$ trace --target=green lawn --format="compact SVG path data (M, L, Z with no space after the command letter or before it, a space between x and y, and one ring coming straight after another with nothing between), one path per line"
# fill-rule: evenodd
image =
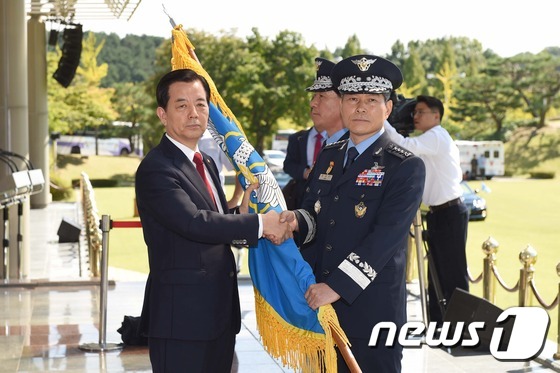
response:
M557 267L560 263L560 252L557 245L560 240L560 232L558 224L560 216L560 182L559 178L548 180L513 179L505 178L483 182L491 189L491 193L481 193L488 203L488 216L485 222L473 222L469 223L468 246L468 264L472 275L476 278L482 271L484 254L482 250L482 243L491 236L498 241L497 264L498 271L508 287L513 287L519 279L522 266L518 255L530 245L537 251L537 260L535 264L534 283L539 294L548 307L558 294L558 286L560 279L557 273ZM518 292L507 292L496 282L496 303L499 307L506 308L518 304ZM556 340L558 333L558 305L549 311L551 321L548 338ZM471 286L471 293L482 297L482 282ZM481 182L470 182L475 187L480 188ZM533 298L533 305L539 306L538 301Z
M540 295L547 304L552 303L558 293L559 278L555 269L560 261L560 256L557 245L560 240L560 231L558 227L560 204L560 179L539 180L508 178L496 178L490 181L474 181L469 183L475 188L480 188L483 183L490 189L491 193L479 192L488 202L488 218L481 222L470 222L467 253L470 272L476 278L482 271L484 255L482 248L483 242L491 236L498 241L497 265L498 271L508 287L513 287L518 281L520 268L519 253L530 245L539 253L535 267L534 281ZM129 228L111 230L109 244L109 265L117 267L147 273L148 268L146 249L142 237L141 229ZM107 214L114 220L132 220L134 208L134 192L132 186L119 188L95 188L95 196L100 215ZM518 301L518 292L509 293L496 283L496 303L501 309L516 305ZM558 311L558 305L549 312L551 319L549 338L555 340L557 335ZM482 297L482 283L472 284L471 293ZM249 273L245 261L241 273ZM537 299L532 304L538 305Z
M520 268L519 253L530 244L538 253L535 269L534 282L539 293L546 304L552 303L558 293L559 278L556 268L560 261L560 254L557 246L560 239L559 219L560 215L560 175L557 171L555 179L545 180L528 179L525 174L520 178L497 178L483 183L492 191L479 193L488 201L488 218L481 222L470 222L467 253L470 272L476 278L482 271L484 255L482 248L483 242L491 236L498 241L497 265L498 271L508 287L513 287L518 281ZM93 188L100 215L109 215L115 221L138 220L134 215L134 201L133 176L140 160L133 157L100 157L58 156L56 175L66 185L70 185L70 180L79 178L83 169L91 179L116 179L122 187L110 188ZM147 254L141 230L137 228L121 228L112 230L109 236L109 266L147 273L148 269ZM542 141L532 141L528 146L514 146L516 158L513 164L522 165L522 170L529 170L533 164L529 161L536 157L535 145L542 145ZM496 288L496 304L503 309L517 304L519 294L507 292L497 283ZM548 338L556 340L558 324L558 305L549 312L552 320ZM552 157L546 161L539 162L538 168L556 171L560 170L560 157ZM471 293L482 296L482 283L471 286ZM247 258L245 254L241 274L248 274ZM471 187L481 189L483 181L471 181ZM228 185L228 197L232 192L233 187ZM518 153L523 150L525 155L521 157ZM535 299L532 304L539 305Z

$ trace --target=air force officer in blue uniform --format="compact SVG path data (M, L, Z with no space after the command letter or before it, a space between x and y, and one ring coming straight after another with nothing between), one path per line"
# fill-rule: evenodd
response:
M337 313L340 323L350 340L353 353L363 372L397 372L401 370L402 346L386 347L384 336L375 347L367 346L373 327L380 322L394 322L398 328L406 322L406 286L405 275L408 231L421 202L425 176L424 162L407 150L391 142L382 127L391 112L393 103L389 99L390 93L402 84L402 74L394 64L380 57L368 55L357 55L340 61L332 70L331 77L341 96L341 111L345 126L349 129L350 138L325 146L317 159L308 181L301 209L283 212L282 216L297 232L302 254L313 268L317 282L306 291L306 299L311 308L315 309L323 305L332 303ZM339 355L338 372L348 372L343 359Z

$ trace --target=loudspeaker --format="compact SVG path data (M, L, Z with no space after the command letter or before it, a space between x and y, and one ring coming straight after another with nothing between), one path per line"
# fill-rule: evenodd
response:
M80 232L81 234L81 228L79 224L66 218L63 218L58 229L57 233L59 237L59 243L79 242Z
M457 322L461 321L465 322L463 336L466 338L472 338L467 331L467 325L473 322L478 321L484 322L484 329L476 329L481 342L477 349L485 350L489 350L490 343L494 329L497 327L503 328L502 338L499 345L501 348L508 345L513 327L514 319L509 319L504 323L497 324L496 320L503 310L495 305L484 299L471 294L464 290L456 288L453 293L447 307L443 321L450 321L452 326Z
M83 36L82 25L77 24L72 28L65 28L63 35L63 40L62 55L57 69L53 75L54 79L66 88L69 86L75 75L77 67L79 66L82 48L82 40Z
M58 39L59 31L54 29L51 29L49 34L48 45L52 46L56 46L58 43Z

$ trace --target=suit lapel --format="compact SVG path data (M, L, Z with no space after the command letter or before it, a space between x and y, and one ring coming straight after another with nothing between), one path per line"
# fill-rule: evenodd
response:
M205 200L207 205L207 209L217 211L211 196L208 194L206 186L191 161L187 159L187 156L164 135L161 142L168 157L172 158L172 161L175 167L179 169L192 184L201 198ZM206 162L206 159L203 155L203 158ZM214 178L211 179L215 182ZM219 183L214 185L220 185Z

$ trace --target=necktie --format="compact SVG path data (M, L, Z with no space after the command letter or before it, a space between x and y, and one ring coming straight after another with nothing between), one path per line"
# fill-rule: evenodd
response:
M196 168L200 176L204 182L206 186L207 190L211 197L213 201L215 206L217 207L216 201L214 196L213 191L208 179L207 179L203 163L202 155L198 152L195 152L194 159L193 159L196 166Z
M315 141L314 153L313 162L314 164L316 160L319 153L322 148L323 143L322 142L323 136L319 133L318 132L315 136L316 140Z
M356 148L354 147L350 147L348 150L347 154L347 158L346 163L343 169L343 172L345 172L348 168L354 161L358 155L358 152Z

